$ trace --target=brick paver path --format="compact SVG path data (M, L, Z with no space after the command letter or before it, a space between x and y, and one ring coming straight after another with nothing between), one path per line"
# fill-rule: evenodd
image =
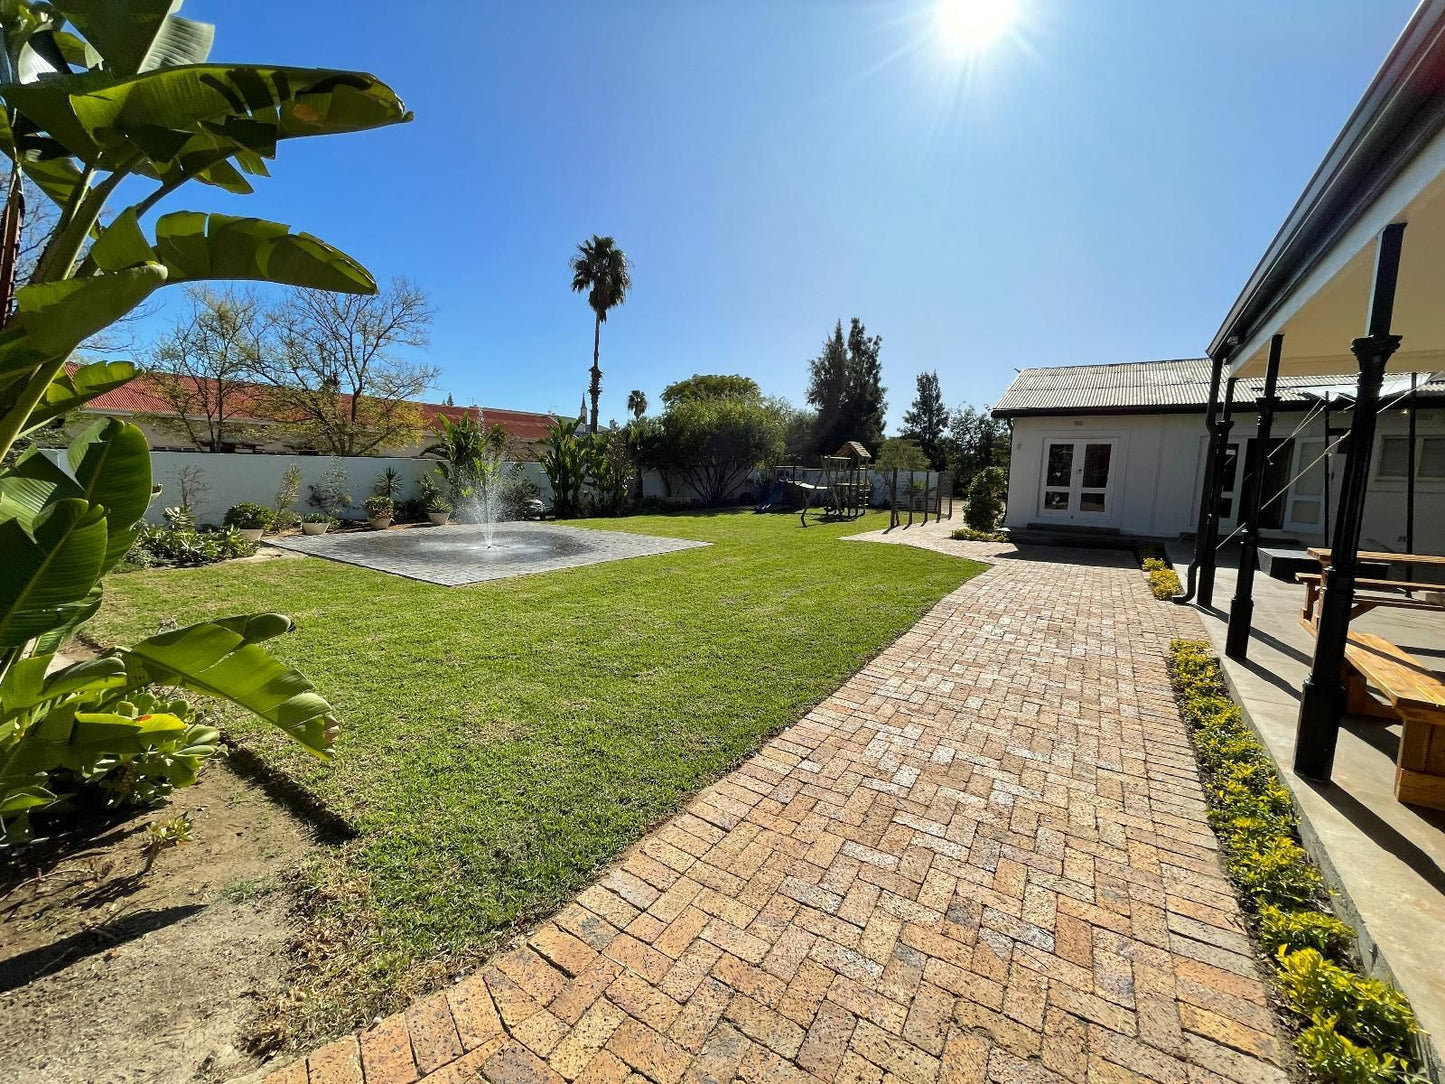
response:
M677 1081L1010 1082L1150 1080L1162 1084L1283 1081L1284 1047L1205 817L1196 768L1168 686L1163 657L1170 635L1201 633L1191 612L1152 599L1139 572L1118 554L1039 551L1030 559L1003 548L950 543L921 531L907 541L998 559L995 567L958 589L820 706L648 836L609 872L518 946L459 984L271 1076L273 1084L388 1084L392 1082Z

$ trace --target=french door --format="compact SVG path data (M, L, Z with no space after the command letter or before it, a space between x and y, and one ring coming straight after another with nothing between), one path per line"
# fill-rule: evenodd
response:
M1301 533L1322 534L1325 528L1324 513L1326 470L1323 458L1325 440L1321 438L1300 439L1296 444L1295 459L1290 471L1294 480L1288 492L1288 508L1285 525L1287 529Z
M1045 440L1040 515L1049 519L1086 524L1102 524L1114 519L1113 480L1117 467L1117 440L1049 438Z

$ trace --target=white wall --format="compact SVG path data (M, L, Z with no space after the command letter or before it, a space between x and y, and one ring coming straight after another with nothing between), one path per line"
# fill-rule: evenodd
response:
M1014 421L1006 525L1014 530L1052 521L1040 509L1045 441L1050 438L1118 439L1111 515L1097 524L1131 535L1173 537L1195 531L1205 451L1204 413L1190 414L1018 418ZM1405 484L1401 481L1381 481L1378 476L1380 437L1407 433L1407 418L1398 407L1381 414L1362 531L1364 549L1401 550L1405 544ZM1415 551L1445 554L1445 482L1416 480ZM1323 439L1323 418L1318 414L1296 433L1306 415L1292 410L1276 414L1272 438ZM1421 408L1416 416L1419 436L1445 435L1445 408ZM1237 415L1230 441L1253 438L1258 416L1249 412ZM1335 513L1344 457L1339 451L1332 458L1331 524ZM1320 535L1298 529L1276 532L1311 544L1322 540ZM1337 429L1348 425L1349 413L1334 411L1330 423Z
M272 507L283 473L293 464L301 467L301 485L295 511L303 515L308 509L309 484L319 484L332 464L329 456L282 454L177 452L153 451L152 460L153 479L164 488L147 513L148 521L162 522L164 508L180 501L180 472L187 467L199 468L209 493L195 511L199 523L219 523L228 507L245 500ZM394 468L403 480L403 499L415 497L418 480L437 466L437 460L429 458L342 457L350 478L349 491L356 504L345 516L362 517L361 502L372 493L376 479L389 467ZM521 464L525 476L538 483L544 500L550 503L551 487L539 464L530 462Z

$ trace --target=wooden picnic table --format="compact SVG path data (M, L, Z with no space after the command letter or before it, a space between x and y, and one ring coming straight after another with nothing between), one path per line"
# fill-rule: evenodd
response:
M1361 551L1356 555L1360 561L1425 566L1445 566L1445 556L1371 551ZM1322 547L1312 547L1307 550L1308 554L1319 561L1322 566L1329 566L1331 559L1331 549Z
M1430 610L1445 610L1445 584L1361 578L1355 581L1356 592L1352 601L1351 619L1377 607L1401 609ZM1316 604L1323 594L1323 573L1297 573L1295 579L1305 586L1305 599L1300 616L1300 624L1314 635L1318 621ZM1423 592L1422 597L1415 597L1415 592Z

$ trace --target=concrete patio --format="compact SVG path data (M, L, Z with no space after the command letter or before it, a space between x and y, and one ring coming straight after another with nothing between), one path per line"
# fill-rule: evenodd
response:
M1291 772L1300 689L1309 669L1313 640L1298 622L1304 587L1259 575L1255 578L1253 628L1246 662L1223 659L1228 606L1235 588L1236 568L1220 565L1212 611L1195 607L1222 662L1232 690L1270 750L1302 813L1302 833L1313 856L1345 894L1337 899L1341 915L1361 930L1370 968L1394 978L1411 999L1423 1027L1432 1034L1445 1034L1445 980L1439 969L1438 946L1445 942L1445 814L1399 803L1393 795L1394 762L1401 727L1349 716L1340 735L1332 782L1318 785ZM1351 628L1382 635L1437 671L1445 670L1445 613L1378 608L1355 619ZM1181 570L1188 562L1191 549L1176 544L1170 556Z

